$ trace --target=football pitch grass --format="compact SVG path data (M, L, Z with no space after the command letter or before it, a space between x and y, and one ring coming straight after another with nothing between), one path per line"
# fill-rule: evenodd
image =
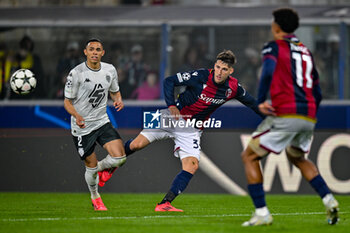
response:
M176 208L184 209L184 213L174 212L154 212L155 204L162 199L163 194L102 194L103 201L109 210L105 212L97 212L93 211L88 193L10 193L0 192L0 233L32 232L59 233L70 232L74 233L101 232L115 232L160 233L183 232L187 233L202 232L214 233L223 232L274 232L323 233L339 232L350 233L350 197L342 195L336 196L340 204L340 220L338 224L332 226L327 224L324 207L317 195L267 195L267 202L274 218L272 226L246 227L241 227L242 223L250 218L253 208L250 198L246 197L221 194L182 194L173 203Z

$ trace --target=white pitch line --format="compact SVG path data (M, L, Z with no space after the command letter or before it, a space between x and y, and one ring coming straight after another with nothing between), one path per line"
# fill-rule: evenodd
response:
M226 217L248 217L252 215L250 214L224 214L222 215L165 215L143 216L132 216L126 217L128 216L115 217L111 216L101 217L76 218L33 218L11 219L1 219L2 222L17 222L38 221L65 221L88 220L117 220L140 219L146 219L169 218L214 218L221 217L219 218ZM297 213L272 213L273 216L285 216L306 215L323 215L326 213L324 212L301 212ZM345 214L350 213L350 212L340 212L340 214Z

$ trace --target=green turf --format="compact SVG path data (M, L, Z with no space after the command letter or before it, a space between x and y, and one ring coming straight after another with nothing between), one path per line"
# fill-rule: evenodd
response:
M241 227L241 223L249 218L253 210L250 198L228 195L206 194L183 194L172 203L178 208L184 209L185 213L176 213L172 212L158 213L154 212L155 203L162 198L164 194L103 194L103 200L109 210L105 212L93 212L88 194L66 193L0 193L0 233L7 233L24 232L47 233L55 232L59 233L70 232L74 233L103 232L109 233L116 232L158 233L183 232L187 233L202 232L214 233L225 232L266 232L271 233L275 232L322 233L341 232L350 233L350 196L336 196L340 203L340 209L341 221L336 225L330 226L326 223L324 206L316 195L268 195L267 200L270 210L274 215L273 225L247 228Z

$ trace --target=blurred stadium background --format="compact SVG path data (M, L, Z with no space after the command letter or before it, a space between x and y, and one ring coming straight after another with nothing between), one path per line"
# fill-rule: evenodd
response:
M319 121L309 157L316 163L333 192L340 194L350 194L350 173L348 167L350 163L350 77L349 54L350 1L346 0L204 0L200 1L188 0L51 0L0 0L0 143L1 153L0 174L4 178L0 191L35 191L82 192L88 191L82 175L84 170L73 144L69 130L69 117L63 108L63 95L64 79L71 66L84 60L83 49L85 41L93 36L103 40L106 54L103 60L117 66L126 108L118 114L110 108L109 113L113 123L119 130L124 140L134 137L142 128L142 112L165 107L162 92L162 81L170 74L202 67L211 68L216 54L224 49L232 49L238 58L234 76L255 96L261 64L260 50L265 42L272 39L269 28L272 10L280 6L290 6L296 9L301 17L301 26L296 33L313 52L318 67L324 98L318 117ZM246 185L240 154L250 134L259 122L258 117L235 101L218 110L213 117L223 120L223 129L203 132L202 147L207 159L204 166L196 175L186 192L201 193L233 193L244 194ZM181 165L172 155L172 141L158 142L132 156L104 188L103 192L164 192ZM271 156L263 163L266 191L273 193L314 193L297 170L289 165L284 154ZM8 81L11 73L20 67L29 68L37 75L38 87L32 95L22 97L10 92ZM156 74L155 91L160 93L150 99L142 98L137 94L136 88L148 79L144 76L133 76L130 60L136 53L143 55L142 74ZM136 80L136 87L130 82L132 75ZM99 149L99 156L104 156L105 152Z

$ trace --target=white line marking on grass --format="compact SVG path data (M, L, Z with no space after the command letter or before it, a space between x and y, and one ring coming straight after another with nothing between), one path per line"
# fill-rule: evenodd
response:
M164 215L142 216L119 216L121 217L115 216L116 217L111 216L101 217L74 218L27 218L15 219L17 218L11 219L1 219L2 222L17 222L38 221L65 221L88 220L119 220L146 219L169 218L216 218L221 217L219 218L226 217L249 217L252 215L250 214L234 214L212 215L180 215L176 214L178 215ZM324 212L300 212L296 213L272 213L273 216L285 216L306 215L323 215L326 213ZM338 212L341 214L345 214L350 213L350 212Z

